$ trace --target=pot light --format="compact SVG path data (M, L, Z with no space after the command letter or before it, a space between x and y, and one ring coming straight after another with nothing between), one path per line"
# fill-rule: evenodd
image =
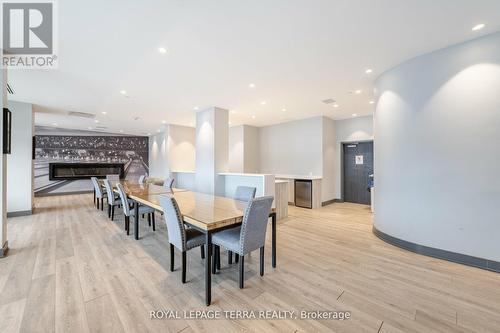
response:
M97 119L93 122L98 123L99 123L99 119L98 121Z
M249 86L249 88L255 88L255 84L254 83L250 83Z
M107 113L108 112L105 111L101 112L103 115L106 115Z
M120 94L125 95L127 95L127 91L125 90L120 90Z
M283 109L280 111L285 112L287 111L286 108L281 108Z
M54 126L58 126L58 124L56 123L51 124Z
M260 104L262 105L266 105L266 102L265 101L261 101Z
M235 110L231 110L231 114L236 114L236 111Z
M351 117L357 117L357 114L355 113L351 115L353 116Z
M333 106L334 108L338 108L340 106L338 104L334 104Z
M148 136L152 135L150 134L152 133L147 133Z
M121 133L125 132L123 130L119 130L120 134Z
M254 119L257 117L254 115L252 115L251 118Z
M475 26L472 28L472 31L478 31L484 28L485 26L485 24L479 24Z
M192 109L197 110L199 110L199 108L200 107L196 106Z
M159 47L158 50L159 53L162 54L166 54L167 52L166 48L162 47Z
M162 120L162 122L161 120L162 124L166 124L166 120Z
M361 94L362 92L362 90L355 90L355 94Z
M88 129L90 130L94 129L93 128L89 126Z
M156 131L159 133L162 131L159 129Z
M371 69L366 69L365 72L367 74L369 74L373 72L373 70Z
M230 120L228 123L228 125L231 125L232 124Z
M369 101L369 104L374 104L376 102L372 101Z

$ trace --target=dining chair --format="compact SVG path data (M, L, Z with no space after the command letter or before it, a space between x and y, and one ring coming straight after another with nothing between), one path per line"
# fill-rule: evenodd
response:
M269 215L274 197L270 196L265 196L250 200L246 208L241 226L213 233L212 238L212 242L214 245L214 259L212 268L212 272L216 272L217 267L220 267L220 247L223 247L239 255L239 287L244 288L244 256L257 249L260 249L260 275L264 276L264 248Z
M110 181L107 179L103 180L106 190L108 205L108 218L110 218L113 222L114 218L114 207L120 203L120 197L114 193L113 188Z
M203 233L193 228L185 228L183 218L175 198L167 196L160 196L160 203L163 209L170 247L170 271L174 271L174 247L182 252L182 283L186 283L186 255L187 251L200 246L203 248L205 241L205 237Z
M151 216L153 224L153 231L155 231L155 219L154 214L155 210L151 207L139 205L138 211L139 212L135 212L135 208L131 208L131 206L128 200L126 193L122 184L118 182L116 185L122 205L125 218L125 230L127 231L127 235L129 235L130 227L130 217L135 215L136 213L140 215L143 214L148 214L148 220Z
M170 177L168 178L164 181L164 182L163 186L167 188L172 189L173 185L175 179Z
M256 188L255 187L243 186L238 186L236 189L234 197L235 200L248 202L254 198L256 193ZM233 255L232 251L228 251L228 264L232 264L232 261ZM238 263L239 259L238 253L237 255L236 253L235 258L236 263Z
M103 210L103 201L105 193L103 190L96 177L91 177L91 180L93 184L95 193L95 196L97 200L97 209L99 209L99 199L101 202L100 201L101 210Z
M256 187L242 186L238 186L235 193L234 198L236 200L243 201L247 202L255 198L256 191Z

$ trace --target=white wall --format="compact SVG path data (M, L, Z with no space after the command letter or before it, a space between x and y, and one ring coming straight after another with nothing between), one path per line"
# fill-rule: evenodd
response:
M317 176L322 175L322 128L323 126L322 117L315 117L260 128L260 173L279 174L308 175L313 175Z
M500 172L500 32L413 59L383 74L376 82L378 102L374 118L375 134L375 168L376 208L374 225L378 230L395 237L418 244L491 260L500 261Z
M321 181L322 199L323 202L330 201L337 198L335 190L336 185L335 172L335 166L336 158L335 154L336 150L335 121L329 118L323 117L323 127L322 134L323 140L322 144L323 158L322 175L323 177Z
M243 131L244 125L234 126L229 128L229 157L228 164L229 172L240 173L244 173L244 129Z
M335 135L334 158L334 198L339 199L341 198L341 183L342 179L341 172L342 168L341 164L342 160L342 142L351 142L373 140L373 116L367 116L365 117L359 117L335 121Z
M11 134L12 142L11 153L7 158L7 165L9 172L7 179L7 207L8 213L31 213L33 206L33 171L32 148L32 143L34 128L34 121L32 104L25 103L21 102L9 101L8 104L9 109L12 113L12 130Z
M229 171L237 173L259 173L260 167L259 163L260 159L259 153L260 147L260 141L259 128L247 125L240 125L229 128Z
M157 134L149 137L149 176L153 177L164 178L168 178L171 172L170 168L168 152L168 126L166 126L163 132Z

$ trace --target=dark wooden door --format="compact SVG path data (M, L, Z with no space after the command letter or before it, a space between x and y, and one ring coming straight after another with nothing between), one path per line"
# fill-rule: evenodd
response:
M373 142L362 142L358 143L347 143L343 144L343 195L344 201L348 202L364 204L370 204L370 192L367 190L370 182L370 177L373 173Z

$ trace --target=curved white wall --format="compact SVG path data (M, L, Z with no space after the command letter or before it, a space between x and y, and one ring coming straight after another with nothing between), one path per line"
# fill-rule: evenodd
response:
M500 262L500 32L416 58L400 65L383 74L376 82L377 106L374 118L375 143L376 211L374 225L378 230L391 236L422 245Z

